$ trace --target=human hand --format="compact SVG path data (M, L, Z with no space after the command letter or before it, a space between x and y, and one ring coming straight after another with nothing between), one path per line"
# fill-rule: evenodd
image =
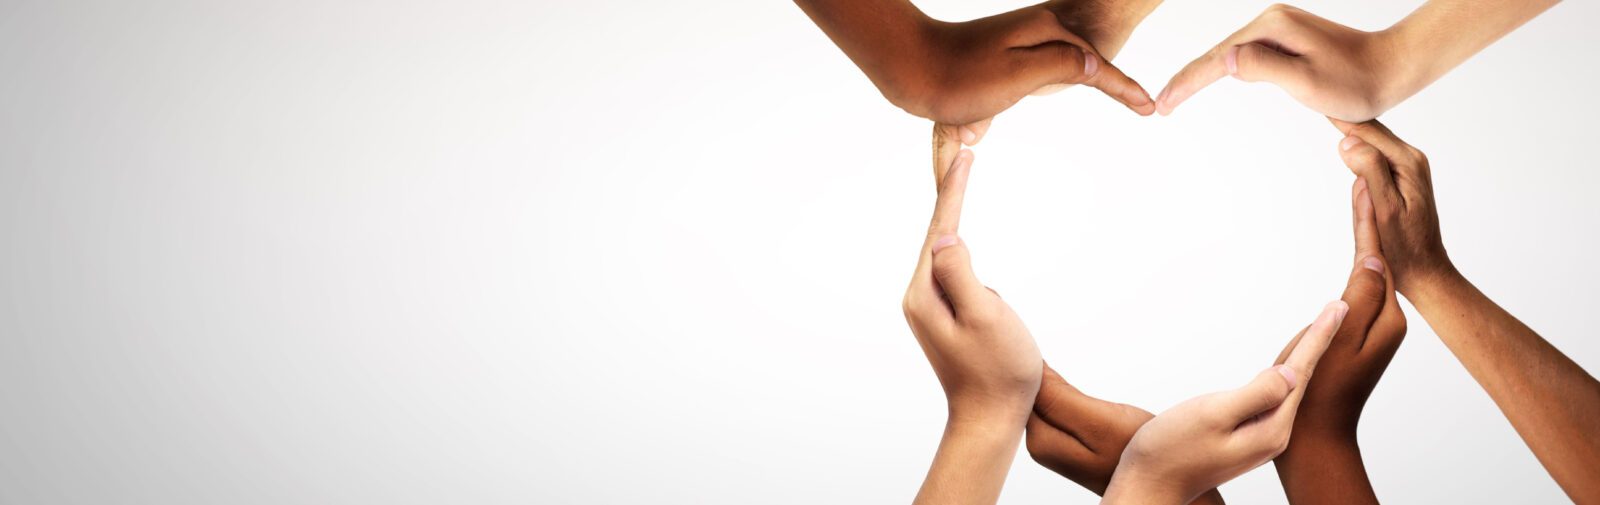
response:
M1106 492L1103 503L1188 503L1192 498L1276 457L1287 446L1300 401L1317 362L1349 309L1343 301L1328 303L1314 323L1300 333L1296 346L1285 363L1260 372L1253 381L1239 389L1208 394L1181 403L1145 423L1128 443Z
M1288 458L1300 442L1321 439L1354 445L1357 424L1364 405L1403 340L1407 330L1406 319L1396 298L1392 280L1386 273L1380 242L1377 221L1365 181L1358 179L1352 189L1353 219L1357 258L1342 299L1349 307L1349 313L1317 365L1317 376L1309 382L1296 421L1289 449L1283 456ZM1298 342L1291 342L1276 359L1276 364L1283 364Z
M1040 387L1027 425L1026 446L1031 456L1036 462L1099 495L1104 494L1125 448L1138 429L1154 416L1148 412L1132 405L1110 402L1086 395L1070 384L1046 364ZM1219 504L1223 500L1214 490L1201 497L1196 503Z
M1221 78L1230 75L1247 82L1268 82L1280 87L1298 101L1323 115L1349 121L1371 120L1417 91L1403 78L1400 60L1404 55L1390 31L1368 32L1353 29L1290 6L1279 4L1270 7L1251 22L1178 72L1157 97L1157 110L1165 116L1200 90Z
M1111 16L1104 0L1056 1L955 24L928 19L921 23L918 50L878 67L861 66L886 98L909 113L951 125L968 125L989 119L1031 94L1042 94L1080 83L1098 89L1143 116L1154 112L1154 104L1145 90L1109 61L1138 23L1125 21L1133 14ZM976 128L958 135L969 146L981 139L982 131ZM1103 21L1086 19L1097 15L1106 17ZM1075 28L1094 37L1077 33ZM1146 11L1137 13L1140 20Z
M1388 128L1376 120L1355 124L1334 119L1332 124L1347 136L1340 143L1341 156L1344 162L1366 185L1374 211L1377 231L1397 290L1406 295L1433 282L1451 279L1459 275L1443 246L1433 192L1429 162L1422 152L1398 139Z
M1364 405L1404 338L1407 323L1395 296L1393 279L1386 274L1374 211L1365 180L1357 179L1352 188L1353 227L1356 247L1355 264L1342 299L1351 309L1318 363L1315 375L1308 383L1287 449L1275 459L1278 476L1291 503L1300 504L1374 504L1379 503L1362 462L1357 437L1357 427ZM1297 342L1290 342L1276 361L1284 363Z
M1038 391L1043 363L1038 348L1022 321L1000 297L981 283L973 273L968 249L956 234L973 154L964 150L957 153L942 179L933 217L912 281L904 296L903 309L908 322L945 391L952 423L969 422L1022 427Z

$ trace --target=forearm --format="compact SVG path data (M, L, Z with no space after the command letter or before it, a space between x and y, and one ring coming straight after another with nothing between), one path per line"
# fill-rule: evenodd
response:
M1600 479L1594 478L1595 469L1600 467L1600 439L1593 434L1600 422L1600 382L1556 348L1496 304L1458 273L1406 294L1435 332L1498 406L1547 471L1573 500L1582 503L1600 503Z
M852 61L881 89L895 89L894 81L912 73L906 66L920 60L927 50L924 38L931 20L908 0L794 0L797 4Z
M1396 103L1420 90L1488 46L1556 4L1560 0L1431 0L1384 32L1395 42L1393 61L1397 64L1391 92Z
M1304 438L1297 433L1287 450L1274 461L1279 478L1289 502L1295 505L1320 504L1340 505L1375 504L1379 503L1370 483L1355 438L1314 437Z
M955 416L948 422L932 466L914 502L917 505L950 504L972 505L996 503L1022 438L1027 415L1025 409L1020 416L1009 413L989 419L961 419Z

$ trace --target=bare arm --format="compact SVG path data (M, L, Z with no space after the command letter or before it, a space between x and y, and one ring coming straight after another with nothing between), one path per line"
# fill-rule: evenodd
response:
M1486 296L1459 273L1418 287L1407 294L1423 317L1472 376L1482 386L1556 482L1576 503L1600 503L1600 418L1600 383L1571 359Z
M1400 54L1413 55L1405 59L1406 66L1393 79L1394 93L1402 96L1397 102L1416 93L1471 57L1540 14L1557 4L1560 0L1431 0L1388 30L1396 40Z
M1347 136L1340 145L1345 163L1365 181L1375 207L1382 248L1392 268L1397 290L1410 299L1435 332L1494 401L1551 476L1576 503L1600 503L1600 426L1600 383L1585 370L1478 290L1453 266L1441 242L1431 183L1431 170L1425 156L1376 121L1354 124L1334 122Z

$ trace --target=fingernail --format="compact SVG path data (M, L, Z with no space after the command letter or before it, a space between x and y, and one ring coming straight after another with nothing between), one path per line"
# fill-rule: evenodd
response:
M932 253L936 253L942 249L954 245L959 239L954 235L947 235L938 239L933 245L931 251Z
M1285 365L1279 365L1275 367L1276 371L1286 379L1289 384L1293 385L1297 384L1296 378L1296 374L1292 367Z
M1361 141L1358 137L1354 136L1348 136L1340 142L1340 146L1341 150L1346 151L1351 149L1361 143Z
M1349 309L1349 305L1341 300L1332 303L1334 309L1333 318L1333 323L1335 327L1341 325Z
M1368 269L1381 274L1383 273L1384 269L1382 261L1375 256L1368 256L1363 261L1363 266Z
M1229 74L1230 75L1236 76L1238 72L1238 64L1237 60L1239 51L1239 46L1232 46L1225 54L1224 60Z
M1098 64L1097 59L1094 54L1086 51L1083 52L1084 58L1084 77L1086 78L1094 76L1098 69Z
M976 133L968 127L962 126L959 134L963 143L964 144L971 145L976 139Z

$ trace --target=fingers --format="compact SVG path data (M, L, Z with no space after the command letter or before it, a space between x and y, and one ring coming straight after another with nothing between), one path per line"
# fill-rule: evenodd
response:
M1041 385L1027 427L1026 445L1033 459L1043 465L1054 467L1089 458L1093 451L1084 444L1072 429L1072 421L1084 419L1089 414L1085 400L1089 398L1067 382L1046 364L1043 370Z
M1237 426L1281 405L1299 384L1294 370L1286 365L1278 365L1261 372L1249 383L1238 389L1219 394L1217 411L1224 425L1230 427Z
M951 164L943 179L935 207L935 212L929 227L928 237L923 258L934 287L945 295L959 314L962 306L975 302L986 290L972 272L968 250L957 235L964 197L973 157L971 151L961 150Z
M982 140L990 126L993 118L989 118L962 126L959 131L961 143L967 146L975 146Z
M1178 104L1179 105L1201 89L1228 75L1228 68L1224 59L1231 44L1225 46L1219 45L1187 65L1171 78L1156 100L1156 111L1164 116L1169 115Z
M936 191L942 187L945 175L962 151L960 138L961 134L959 126L940 123L934 123L932 141L933 172Z
M951 162L947 171L941 181L935 205L935 211L929 226L928 236L930 247L932 242L946 236L953 236L957 233L969 174L974 157L970 150L960 150Z
M1085 50L1086 42L1079 45L1063 41L1054 41L1022 49L1023 67L1019 77L1030 93L1046 88L1057 88L1063 85L1081 84L1096 88L1140 115L1151 115L1155 110L1154 102L1144 88L1116 67L1091 50Z
M1353 185L1352 192L1352 215L1356 261L1361 262L1364 258L1381 256L1381 242L1373 206L1366 181L1362 177L1358 177ZM1379 273L1383 271L1381 259L1377 269Z
M945 318L953 316L944 304L934 302L940 298L939 285L933 275L933 251L936 241L945 237L954 238L958 227L968 174L973 158L971 151L957 149L950 157L945 170L935 170L935 175L940 181L934 214L911 283L907 291L904 304L909 314L913 312L924 317L931 317L942 313ZM940 142L942 125L936 125L934 139L936 156L943 156Z
M1025 443L1031 458L1041 465L1059 473L1062 469L1070 469L1079 467L1074 462L1089 461L1093 459L1093 452L1073 435L1063 429L1048 422L1036 412L1030 415L1026 425Z
M1335 333L1342 323L1349 309L1348 305L1342 301L1335 301L1326 305L1316 321L1306 330L1304 335L1286 360L1285 365L1291 367L1299 380L1299 386L1303 386L1310 378L1317 362L1325 351Z
M1393 171L1389 159L1377 148L1363 141L1362 137L1348 136L1340 142L1340 152L1342 160L1346 165L1360 180L1364 181L1371 201L1376 208L1389 209L1397 209L1404 208L1404 202L1396 185Z
M1253 21L1186 66L1172 78L1157 98L1157 112L1166 115L1200 90L1227 75L1233 75L1243 80L1270 82L1283 88L1298 97L1310 88L1312 81L1308 67L1293 54L1279 48L1289 45L1300 46L1306 43L1304 30L1296 20L1306 15L1303 11L1282 5L1274 5L1266 10Z
M950 234L937 239L932 248L932 275L939 288L948 298L958 318L982 300L989 292L976 277L972 269L969 251L957 235Z
M1279 51L1269 45L1256 42L1231 47L1225 52L1224 63L1230 75L1247 82L1268 82L1278 86L1296 97L1302 96L1312 87L1311 72L1305 60Z
M1364 345L1368 332L1379 315L1386 307L1386 301L1389 296L1387 279L1384 274L1382 260L1376 256L1368 256L1359 261L1351 274L1347 287L1340 299L1349 306L1347 315L1341 325L1339 342L1330 345L1338 345L1346 349L1352 348L1359 349Z
M1147 116L1155 112L1155 103L1144 88L1114 65L1091 52L1087 57L1088 65L1098 68L1087 69L1084 84L1099 90L1141 116Z
M1353 211L1356 227L1357 255L1363 266L1376 271L1383 277L1382 292L1383 302L1375 320L1366 331L1362 349L1372 348L1392 355L1406 333L1406 320L1397 300L1393 274L1389 272L1381 254L1375 213L1364 183L1358 179L1353 197ZM1379 358L1386 363L1386 358Z
M1104 415L1097 410L1101 402L1085 394L1070 384L1055 371L1047 365L1045 365L1040 389L1033 408L1035 414L1045 422L1075 436L1078 434L1071 428L1075 425L1080 426Z

